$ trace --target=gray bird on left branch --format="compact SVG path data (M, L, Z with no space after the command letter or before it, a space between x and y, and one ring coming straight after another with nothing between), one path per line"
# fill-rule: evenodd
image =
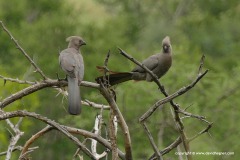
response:
M77 115L81 113L81 99L80 90L79 86L83 79L84 75L84 63L83 58L80 51L80 47L87 44L85 42L81 37L77 36L71 36L66 39L66 41L69 42L68 47L69 48L62 50L59 56L59 62L62 69L67 75L68 87L68 101L69 105L68 108L68 112L73 115Z

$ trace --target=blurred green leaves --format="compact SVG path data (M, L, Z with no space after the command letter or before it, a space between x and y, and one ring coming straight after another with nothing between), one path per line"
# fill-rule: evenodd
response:
M165 77L160 80L170 94L188 84L196 77L200 59L202 54L206 55L205 67L211 70L194 89L175 100L183 108L191 105L189 111L196 114L207 116L208 120L215 122L210 132L213 138L205 135L191 143L192 150L197 151L206 151L238 151L237 137L239 122L239 92L240 70L239 65L240 33L240 4L237 0L201 1L184 0L156 1L152 0L144 1L91 0L87 1L79 0L65 0L61 1L51 0L41 0L37 1L27 0L14 0L8 1L0 0L0 18L25 50L35 61L48 77L56 78L56 71L63 77L65 76L59 68L58 61L58 53L67 46L66 37L73 35L81 35L87 43L81 50L84 57L86 70L85 80L92 81L100 74L94 67L98 65L103 65L106 54L111 49L111 54L108 66L115 71L127 71L135 67L132 63L121 56L116 47L120 47L140 61L151 55L160 51L162 38L168 34L171 38L173 49L173 65ZM117 97L117 102L129 126L133 143L135 159L145 159L152 154L149 143L143 130L138 123L138 118L152 105L162 97L154 83L140 82L127 82L116 87ZM22 99L8 106L6 110L24 109L42 114L63 124L91 130L93 126L94 117L99 111L89 107L83 107L82 115L75 117L69 116L65 110L67 104L61 95L56 97L57 93L54 89L45 89ZM24 56L20 52L2 29L0 35L0 74L9 77L36 81L40 79ZM56 158L56 152L60 158L69 158L75 152L76 147L55 131L45 136L38 144L41 148L34 153L33 157L52 159ZM159 146L160 150L178 137L168 104L163 110L158 110L148 122L154 137L163 146ZM45 125L25 117L22 129L25 133L24 137L20 145ZM22 89L26 86L8 82L4 87L2 79L0 85L0 98L2 99ZM93 89L81 87L82 97L97 103L106 103L99 92ZM201 130L204 125L192 119L185 119L184 123L187 127L187 134L191 135ZM8 133L5 128L5 122L1 120L0 131L0 147L1 151L5 150L8 143ZM104 114L104 118L108 124L108 113L107 110ZM176 159L176 155L170 154L165 157ZM207 157L211 159L217 159L220 157ZM159 135L163 131L163 138ZM118 143L121 144L121 136ZM38 154L42 152L46 154Z

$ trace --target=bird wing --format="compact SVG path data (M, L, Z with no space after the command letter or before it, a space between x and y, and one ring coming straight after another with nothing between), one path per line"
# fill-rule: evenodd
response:
M74 53L72 53L72 51L68 49L63 50L60 54L59 58L59 62L61 67L66 73L68 75L71 77L76 77L75 73L74 73L75 71L74 70L76 66L76 60L74 58Z
M152 71L158 66L158 62L157 55L153 55L148 58L144 60L143 60L142 64L144 64L148 69ZM131 71L134 72L145 72L145 71L142 67L138 66L137 66Z

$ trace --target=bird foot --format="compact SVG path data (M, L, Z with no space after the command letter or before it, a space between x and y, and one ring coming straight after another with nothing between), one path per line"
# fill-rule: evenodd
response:
M67 74L65 78L59 78L59 74L57 73L56 73L58 81L67 81Z

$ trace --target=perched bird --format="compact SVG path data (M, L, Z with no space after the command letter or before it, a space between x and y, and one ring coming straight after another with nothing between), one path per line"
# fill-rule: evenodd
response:
M69 103L68 112L73 115L77 115L81 113L81 99L79 86L84 76L84 63L83 58L80 52L80 48L82 45L86 45L85 41L80 37L78 36L71 36L66 39L67 43L69 41L68 48L62 51L61 52L59 56L59 62L62 69L67 75L68 85L68 99Z
M143 60L142 64L143 64L150 70L159 78L161 78L168 71L172 64L172 50L170 40L171 39L167 36L163 39L162 44L162 50L161 52L151 56L144 60ZM108 77L107 78L108 81L111 86L130 80L137 80L135 81L145 80L149 82L153 81L153 77L142 68L140 66L136 66L131 72L116 72L112 71L108 72L110 73ZM103 76L96 78L96 82L100 83L100 81L103 81ZM98 70L103 70L103 67L101 67L97 66Z

